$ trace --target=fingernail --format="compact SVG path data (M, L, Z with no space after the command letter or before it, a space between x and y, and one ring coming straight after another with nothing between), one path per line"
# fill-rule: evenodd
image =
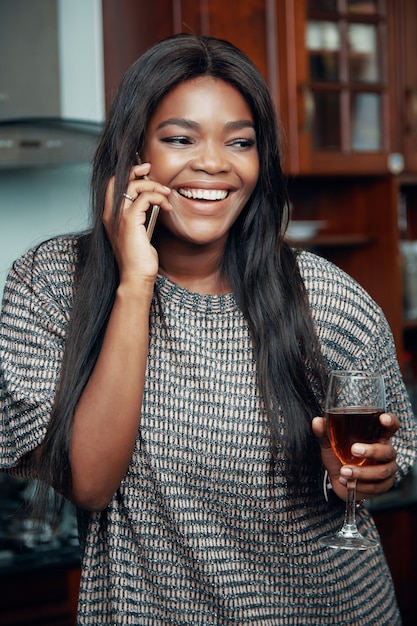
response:
M380 421L386 426L391 426L393 422L391 415L386 413L382 413L380 417Z
M344 466L344 467L341 468L340 473L343 477L350 478L353 474L353 470L349 467Z
M169 192L172 190L168 187L166 186L165 186L163 186L163 189Z
M366 450L364 446L359 444L354 444L352 447L352 453L357 456L362 456L365 454Z

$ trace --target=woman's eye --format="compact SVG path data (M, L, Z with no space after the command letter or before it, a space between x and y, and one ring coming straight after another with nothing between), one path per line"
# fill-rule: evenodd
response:
M256 142L255 143L255 139L249 138L251 139L247 139L242 138L231 141L229 145L233 147L241 148L245 149L246 148L250 148L254 146Z
M172 137L168 137L163 139L162 141L166 143L181 145L187 145L192 143L191 141L188 137L184 136L174 136Z

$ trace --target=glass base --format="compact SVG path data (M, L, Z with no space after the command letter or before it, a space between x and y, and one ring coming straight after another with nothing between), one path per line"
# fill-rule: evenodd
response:
M319 541L323 546L339 549L352 550L365 550L377 547L379 545L378 541L368 538L363 537L358 531L350 531L346 532L340 531L334 535L327 535L320 538Z

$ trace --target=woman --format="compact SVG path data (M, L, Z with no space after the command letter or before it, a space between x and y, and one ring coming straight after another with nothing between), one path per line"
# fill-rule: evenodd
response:
M128 71L117 94L95 158L92 185L94 223L90 234L49 240L14 263L6 286L1 329L2 399L1 464L12 471L27 471L54 487L84 511L80 525L83 554L78 624L387 624L400 624L389 572L380 548L364 553L323 549L318 537L340 526L347 478L358 478L358 499L385 492L408 471L416 456L416 430L398 367L391 335L380 309L357 284L331 264L306 252L298 254L284 242L288 202L280 164L278 134L270 95L256 67L231 44L212 38L181 34L152 46ZM331 369L374 368L385 374L388 413L382 416L383 438L360 453L374 462L365 467L341 466L329 448L321 414L327 371ZM375 537L377 529L364 507L358 510L360 531ZM145 226L150 207L161 208L151 245ZM321 484L326 469L334 492L326 503Z

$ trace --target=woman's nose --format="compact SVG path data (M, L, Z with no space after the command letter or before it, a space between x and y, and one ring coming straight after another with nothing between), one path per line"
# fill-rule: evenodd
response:
M213 174L220 172L225 172L230 170L230 162L223 147L218 146L211 142L206 142L200 146L197 153L195 154L192 165L193 165L194 169L204 171L208 173Z

